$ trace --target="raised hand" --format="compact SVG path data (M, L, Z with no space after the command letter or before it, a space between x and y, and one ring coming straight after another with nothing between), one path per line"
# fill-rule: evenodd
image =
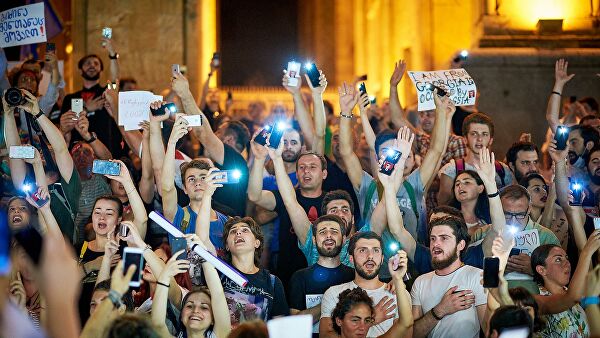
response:
M495 177L496 173L495 168L495 156L493 152L490 152L488 148L485 147L480 150L479 163L474 164L477 172L484 183L488 183L495 182ZM491 194L492 192L487 191Z
M112 39L104 38L102 38L102 45L107 51L109 55L115 55L115 52L114 47L112 43Z
M117 260L117 263L119 259L120 261L120 255L117 254L117 253L119 249L119 243L114 233L114 231L110 231L107 235L108 240L106 244L104 249L105 257L113 259L112 258L114 255L119 256Z
M600 249L600 230L595 230L590 236L581 252L586 251L592 254L596 252Z
M34 158L30 159L22 159L27 163L32 164L32 165L36 163L42 163L41 155L40 154L37 148L34 147Z
M108 178L116 181L124 185L127 183L129 183L133 184L133 181L129 172L129 171L124 163L120 160L113 159L112 162L117 162L120 166L120 171L119 175L103 175Z
M406 63L404 60L400 59L399 61L395 63L395 65L394 70L390 79L390 85L394 87L395 87L400 83L402 78L405 73L406 69Z
M557 141L553 138L550 143L548 149L549 154L554 163L560 163L560 161L565 161L567 157L569 150L569 144L567 143L566 149L562 150L558 150L557 147Z
M143 248L147 245L141 237L138 229L132 222L128 221L121 221L121 227L125 226L127 229L127 236L123 237L117 236L120 240L123 240L127 242L129 246Z
M359 93L353 86L349 86L346 82L343 82L342 86L338 88L340 105L342 113L346 115L351 115L354 107L359 101Z
M415 136L409 128L404 126L399 129L395 145L400 152L401 150L403 158L408 158L410 153L413 141Z
M77 124L77 116L73 111L69 110L60 116L60 122L59 124L61 133L64 135L70 132L74 129Z
M89 121L87 118L87 113L85 110L80 113L79 117L80 118L73 122L75 122L75 129L81 136L84 140L89 140L92 136L89 131Z
M555 83L558 84L564 85L565 84L575 76L575 74L568 75L567 71L568 67L568 63L565 59L560 59L556 61L555 66Z
M213 195L216 190L217 189L224 186L218 178L219 174L217 173L219 169L214 167L210 168L205 179L201 182L201 186L203 186L205 195L203 196L207 196L209 197Z
M475 297L471 290L457 290L458 286L454 286L447 291L444 295L440 303L433 308L437 316L442 317L455 313L459 311L469 309L475 302Z
M51 69L56 69L58 66L58 60L56 54L53 52L47 52L45 56L45 61L50 65Z
M174 73L173 75L172 84L172 88L179 97L185 96L189 91L189 84L187 79L180 73Z
M302 83L302 77L300 76L297 77L299 83L295 86L289 86L288 82L290 78L288 74L287 75L287 70L283 70L284 75L283 76L282 81L282 85L286 90L292 94L299 94Z
M359 99L359 108L360 114L361 116L366 113L368 105L370 104L370 100L368 94L366 93L362 95L361 95Z
M107 111L115 121L117 117L118 103L118 92L117 88L119 88L119 80L112 86L110 81L107 82L107 89L103 92L102 97L104 100L102 105ZM88 107L86 102L86 109L89 111L94 111Z
M277 149L273 149L272 147L267 147L267 150L270 157L274 160L282 157L283 147L284 143L282 139L279 144ZM267 146L269 144L268 140L267 142Z
M172 129L172 131L168 142L174 144L180 139L184 136L190 131L191 131L191 127L188 127L188 122L187 120L183 118L184 114L178 114Z
M441 97L437 94L437 89L434 89L433 97L436 108L436 111L443 113L444 113L449 117L447 118L451 118L454 113L455 113L456 109L454 102L452 101L448 95Z
M172 255L172 256L167 262L165 266L162 270L158 278L158 281L164 284L169 284L171 278L179 274L184 273L188 271L191 263L187 260L179 260L176 258L187 250L180 250Z
M402 250L398 250L397 254L392 257L388 260L388 268L393 278L402 280L406 274L408 266L408 262L407 253Z
M128 266L125 274L123 274L123 265L124 263L121 259L118 263L111 276L111 284L110 288L115 291L121 295L128 291L129 287L129 284L136 269L135 265Z
M600 294L600 265L598 265L591 271L587 274L585 293L586 296L596 296Z
M252 137L250 144L251 148L251 152L254 156L255 159L259 159L261 160L266 159L267 155L268 155L268 151L267 147L257 143L254 140L258 134L262 132L262 129L260 129L256 131Z
M327 86L327 82L326 78L324 74L320 69L319 71L319 75L320 73L319 80L319 86L314 88L308 76L308 74L304 74L307 81L307 83L312 92L315 93L322 94L325 90Z
M161 122L169 119L170 115L167 110L166 114L156 116L152 114L150 114L150 121L153 122ZM155 101L150 104L151 108L156 110L160 108L166 104L166 102L162 101Z
M48 199L49 200L50 199L50 195L48 189L45 187L38 187L38 189L35 193L39 196L39 198L44 200ZM28 195L27 197L26 195L26 201L35 208L38 209L50 209L50 201L46 202L42 207L38 206L36 202Z

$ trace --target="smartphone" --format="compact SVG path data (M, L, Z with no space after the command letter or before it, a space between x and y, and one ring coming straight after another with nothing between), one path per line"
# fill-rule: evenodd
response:
M128 227L122 224L119 224L119 231L118 229L119 236L123 238L128 236L129 231Z
M39 263L43 245L43 239L40 233L32 226L29 226L24 228L13 233L13 235L16 240L23 248L34 264L37 266Z
M254 143L255 142L264 146L265 146L269 137L271 133L272 127L271 125L267 125L260 131L262 132L258 133L254 139Z
M227 93L227 98L225 99L230 100L232 100L233 99L232 94L231 90L230 92L229 90Z
M33 159L35 156L35 150L33 146L10 146L9 157L9 158L16 159Z
M308 76L312 86L316 88L320 86L320 79L319 81L320 74L318 69L315 63L309 63L305 65L306 74L308 75Z
M197 127L202 125L202 120L201 115L184 115L183 117L187 122L188 120L188 126L191 127Z
M359 86L359 90L361 98L363 95L367 95L367 92L366 87L364 82L362 82ZM369 104L367 104L363 107L365 107Z
M366 74L362 74L364 75L359 76L357 80L358 81L366 81L368 79L368 75Z
M46 51L47 53L51 52L55 52L56 51L56 47L55 43L48 42L47 44L46 42Z
M26 183L22 185L22 189L27 195L27 196L31 198L38 208L42 207L43 206L49 202L49 198L43 199L38 192L38 186L34 183Z
M217 175L214 177L214 181L217 181L218 183L225 184L235 184L240 182L241 176L242 175L240 170L235 169L231 170L224 170L212 172Z
M569 127L560 125L562 126L557 127L554 137L557 143L556 148L557 146L557 150L562 150L566 149L568 137L569 135Z
M389 148L388 149L384 159L380 166L380 172L384 174L389 176L392 172L396 163L398 162L402 154L401 152L395 149Z
M593 218L594 228L595 230L599 230L600 228L600 217L595 217Z
M102 36L107 39L112 39L112 28L108 27L104 27L102 30Z
M93 163L92 172L97 174L117 176L121 173L120 172L121 168L119 163L105 160L94 160Z
M509 256L513 256L518 255L521 253L521 250L517 248L512 248L509 254Z
M169 114L176 113L177 111L177 107L175 103L168 103L163 105L157 109L150 108L152 116L160 116L164 115L168 112Z
M275 125L272 129L269 139L269 147L276 149L278 148L284 133L287 128L287 125L283 122L279 122L275 124Z
M374 96L369 96L369 100L371 105L376 105L377 103L376 97Z
M437 88L437 95L441 97L443 97L447 95L447 92L443 89L433 84L429 83L427 85L427 89L428 89L433 92L435 88L436 90Z
M171 67L172 73L172 74L181 73L180 70L180 65L178 64L172 64L172 69Z
M568 203L570 204L568 205L575 206L581 206L582 204L583 185L578 182L574 181L570 183L570 189L572 192L573 197L573 201Z
M498 257L485 257L483 267L483 288L494 288L498 287L499 283L499 267L500 261Z
M76 119L79 119L80 115L80 114L83 110L83 99L81 98L73 98L75 99L71 99L71 111L73 111L76 115Z
M214 66L218 68L220 65L220 56L219 52L214 52L212 58L212 62Z
M141 284L141 274L143 267L143 249L139 248L129 247L125 247L123 251L123 262L124 274L132 264L136 266L135 271L130 282L129 281L129 286L134 287L139 287Z
M187 242L185 238L181 237L174 237L171 241L171 251L174 255L177 252L181 250L185 250L184 252L179 255L176 259L178 260L187 259Z
M11 243L12 239L11 234L11 230L8 224L9 223L5 221L0 223L0 276L6 276L10 274L11 270L11 257L10 253L11 249Z
M300 68L301 67L300 63L294 61L290 61L289 63L288 61L287 72L288 77L289 75L288 82L288 86L297 86L299 82Z

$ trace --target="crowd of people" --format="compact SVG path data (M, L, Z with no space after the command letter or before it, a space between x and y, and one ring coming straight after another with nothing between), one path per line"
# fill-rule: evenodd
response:
M4 291L0 300L0 337L269 337L266 321L285 316L311 316L313 337L600 337L600 268L597 254L600 248L600 111L594 98L563 100L562 92L568 81L577 81L564 60L556 61L554 87L548 91L548 137L543 146L535 145L526 130L504 156L491 152L495 133L493 119L473 106L457 108L449 96L434 90L435 110L417 111L401 104L397 90L408 65L400 59L391 72L389 99L379 105L358 89L356 80L338 87L340 114L322 96L329 83L320 69L318 81L284 71L281 84L292 96L293 110L275 104L270 113L262 100L251 101L245 114L232 114L233 97L228 96L224 110L219 88L209 88L210 79L221 66L214 59L200 97L194 97L184 74L174 70L163 100L150 103L153 112L175 102L177 112L153 114L134 131L119 124L119 92L138 88L134 79L119 79L118 55L110 39L104 39L110 74L107 86L99 82L105 66L100 55L86 55L77 64L84 87L66 96L54 53L46 53L44 61L29 60L10 72L2 51L0 91L17 88L20 99L2 95L2 199L0 279ZM223 260L248 281L242 286L190 248L198 246ZM159 213L185 236L177 238L148 217L151 210ZM34 155L24 158L8 154L12 146L33 145ZM142 252L144 266L125 266L124 254ZM100 175L94 165L100 160L111 161L118 171ZM52 77L43 96L38 92L43 70ZM188 117L200 115L203 124L191 127ZM72 99L83 99L83 112L76 111ZM484 283L483 270L498 285ZM498 259L497 271L486 263ZM141 274L141 283L131 283ZM223 170L234 180L224 179Z

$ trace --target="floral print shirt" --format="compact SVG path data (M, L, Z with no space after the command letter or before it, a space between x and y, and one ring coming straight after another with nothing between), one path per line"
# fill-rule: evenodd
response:
M541 333L541 337L546 338L567 338L590 337L590 332L585 313L582 307L578 304L577 304L567 310L557 314L548 315L544 316L547 323L545 328ZM546 289L540 286L540 295L549 296L552 294Z

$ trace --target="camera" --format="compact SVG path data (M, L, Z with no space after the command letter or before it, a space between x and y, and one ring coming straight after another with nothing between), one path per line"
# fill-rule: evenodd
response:
M27 102L25 98L25 97L19 88L11 87L5 92L5 96L4 97L6 101L9 106L14 107L28 103Z

